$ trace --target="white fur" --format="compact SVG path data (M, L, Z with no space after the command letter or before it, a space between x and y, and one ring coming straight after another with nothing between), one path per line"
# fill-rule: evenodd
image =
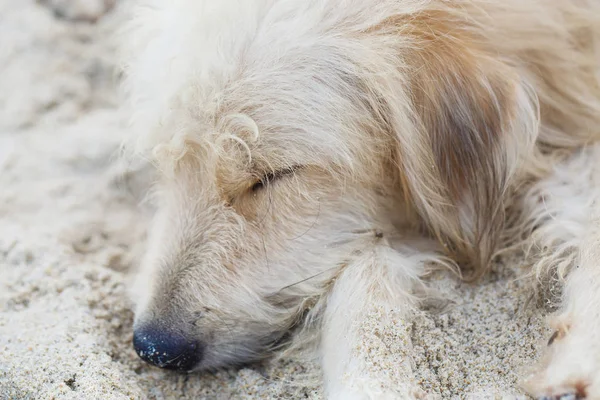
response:
M530 224L540 226L535 231L530 244L539 255L534 271L542 278L551 270L562 280L568 277L565 285L562 306L549 323L558 333L550 351L542 361L540 371L529 376L525 386L532 392L556 397L566 393L585 393L591 400L600 396L600 309L600 218L600 144L577 152L568 160L557 165L552 175L534 186L525 199L525 206L531 215Z

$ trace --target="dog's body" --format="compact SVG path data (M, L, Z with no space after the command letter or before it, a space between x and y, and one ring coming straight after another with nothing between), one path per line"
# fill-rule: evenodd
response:
M543 245L534 271L557 270L567 278L565 310L548 364L528 383L530 392L539 396L572 393L600 399L600 354L599 347L600 317L589 307L600 307L599 225L580 217L593 213L600 185L564 181L559 172L580 167L582 177L600 180L600 152L579 149L600 139L600 0L218 0L144 0L127 30L127 86L134 109L134 132L127 148L151 158L161 173L157 186L158 212L138 284L135 345L142 358L160 366L187 370L212 368L260 359L292 328L304 323L300 337L317 331L327 393L330 398L407 398L420 395L411 379L409 340L398 366L407 383L389 393L378 393L378 378L370 374L368 356L354 351L362 318L372 312L408 319L426 289L420 278L430 263L448 264L450 259L468 266L477 277L507 241L534 232L530 243ZM583 214L572 213L564 199L586 208ZM585 362L572 358L577 352Z

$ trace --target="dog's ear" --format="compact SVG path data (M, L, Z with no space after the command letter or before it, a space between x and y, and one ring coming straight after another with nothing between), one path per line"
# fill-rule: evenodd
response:
M405 190L428 227L453 256L476 267L485 267L491 258L504 222L505 199L509 181L523 155L530 151L537 135L538 108L536 99L524 84L516 70L481 47L471 31L461 30L461 21L454 21L443 14L431 14L412 19L402 27L400 34L411 37L412 43L404 58L404 85L409 87L408 96L403 100L409 107L391 106L390 123L398 144L398 158Z

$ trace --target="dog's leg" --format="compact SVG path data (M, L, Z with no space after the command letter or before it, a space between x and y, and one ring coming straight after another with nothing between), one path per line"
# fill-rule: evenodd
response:
M542 371L531 378L528 384L530 391L541 398L560 399L600 399L600 218L594 221L594 225L583 242L579 254L578 263L568 276L565 287L564 303L560 313L552 319L551 324L556 331L549 341L549 351L544 361Z
M525 386L531 394L541 399L564 400L585 399L600 399L600 162L600 146L582 151L565 164L558 166L554 175L539 183L532 193L536 193L537 205L530 205L538 228L534 234L542 251L542 256L538 265L539 269L549 268L557 270L557 275L565 278L561 310L549 322L556 331L549 341L548 351L539 368L527 381Z
M321 353L327 399L334 400L375 399L400 399L423 398L413 378L410 333L410 316L416 301L410 293L422 269L425 256L421 254L408 257L385 246L379 246L359 256L342 271L333 284L324 316L321 346Z

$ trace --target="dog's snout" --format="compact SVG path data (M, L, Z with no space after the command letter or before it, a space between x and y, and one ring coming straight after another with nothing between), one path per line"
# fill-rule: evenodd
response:
M133 340L133 345L136 352L144 361L162 368L183 371L190 371L201 361L203 350L202 345L198 342L189 340L182 335L162 328L151 326L146 326L135 330Z

